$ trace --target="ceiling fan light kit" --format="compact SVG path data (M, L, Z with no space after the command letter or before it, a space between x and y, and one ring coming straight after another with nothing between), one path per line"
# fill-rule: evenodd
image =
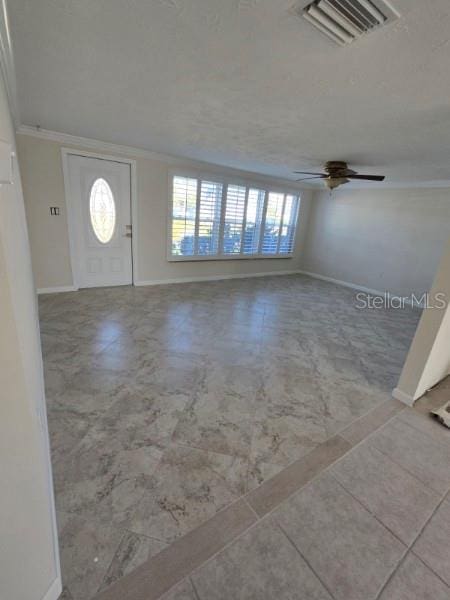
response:
M391 6L387 0L314 0L298 12L310 23L336 43L343 46L351 43L362 36L375 30L399 18L399 13Z

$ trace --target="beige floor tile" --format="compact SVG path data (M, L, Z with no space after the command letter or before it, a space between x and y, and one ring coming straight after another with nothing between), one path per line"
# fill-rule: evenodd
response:
M211 561L202 567L191 576L195 588L201 600L228 600L232 599L247 600L290 600L294 598L304 598L310 600L332 600L330 595L303 559L271 519L259 523Z
M399 417L402 421L430 436L437 442L443 443L450 447L450 429L444 426L429 414L422 414L413 409L404 410ZM448 399L450 401L450 391Z
M391 531L407 545L412 543L439 503L441 497L429 489L416 478L400 467L375 448L364 442L332 467L331 472L343 486L349 492L355 497Z
M413 552L419 556L422 560L450 586L450 501L444 501L425 528L413 547Z
M332 476L327 474L320 477L286 502L274 513L274 517L333 595L338 600L370 600L375 599L379 590L398 564L406 548L345 490L340 485Z
M378 599L381 600L448 600L450 597L450 588L421 562L420 560L410 553L389 582Z
M436 492L442 494L450 488L450 448L436 441L432 437L405 423L397 417L371 436L370 443L411 473Z

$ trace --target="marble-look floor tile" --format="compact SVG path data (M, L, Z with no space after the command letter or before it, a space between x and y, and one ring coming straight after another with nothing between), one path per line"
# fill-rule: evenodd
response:
M450 586L450 501L446 500L441 505L425 528L413 547L413 552L422 559L424 563L436 573Z
M257 525L208 563L192 575L192 580L200 600L227 600L234 598L241 600L290 600L294 598L304 598L310 600L332 600L330 595L303 559L273 521L269 519Z
M116 400L110 409L97 418L96 423L91 427L86 443L91 439L93 444L106 446L110 445L115 446L120 439L125 447L135 447L157 445L167 445L179 420L182 416L189 402L189 396L185 394L161 394L151 388L146 392L141 392L125 390L118 395Z
M151 487L152 476L163 454L163 449L144 440L132 441L121 439L103 439L103 432L92 429L66 459L62 459L54 464L54 480L57 508L98 522L120 526L127 522L135 510L145 491Z
M173 445L165 451L146 491L136 510L127 523L127 528L134 532L170 542L194 528L245 493L247 473L247 462L239 458L182 446Z
M130 573L139 566L147 561L148 559L162 551L167 545L163 542L127 531L120 542L119 546L103 580L100 591L107 588L122 577Z
M276 465L285 466L306 454L318 445L327 439L327 432L322 415L314 410L305 411L302 415L289 413L276 416L265 416L262 420L258 419L254 425L251 446L250 460L251 464L266 463L271 463Z
M273 477L282 471L284 467L280 465L261 461L257 461L250 459L247 472L247 484L246 489L248 492L258 487L267 480Z
M115 554L124 532L111 525L104 524L100 526L75 515L59 512L58 517L59 540L63 585L67 587L69 596L75 600L86 600L92 598L99 588L107 570Z
M340 435L348 441L353 446L357 444L387 422L397 414L405 409L405 405L397 400L390 398L377 406L366 414L356 420L348 426L341 430Z
M336 436L318 446L302 458L295 461L283 470L264 481L257 489L253 489L246 497L249 504L259 516L263 516L269 512L310 481L320 472L338 459L350 449L350 444L342 438Z
M127 383L131 388L144 394L150 390L163 394L185 394L190 395L194 393L203 380L204 376L204 365L201 356L182 354L184 353L174 352L169 351L154 352L150 362L139 369L132 381Z
M67 587L64 587L60 596L58 600L74 600L72 595Z
M189 533L177 540L126 576L120 579L116 583L100 594L96 600L122 600L126 598L130 600L160 600L161 594L167 592L229 543L252 525L256 520L254 514L245 502L239 500L218 513L213 517Z
M52 461L58 461L68 456L69 452L83 439L93 422L88 416L77 413L75 410L66 409L56 410L49 411L47 418L50 441Z
M172 439L178 443L210 451L239 456L245 458L249 456L254 418L254 414L257 409L257 391L260 385L260 373L255 369L238 365L224 365L208 359L205 363L205 374L197 392L193 393L191 400L181 416Z
M411 473L436 492L442 494L450 488L450 448L436 441L431 437L405 423L397 416L374 434L370 439L370 443Z
M199 600L190 581L189 580L185 580L177 585L171 590L166 594L161 597L161 600Z
M391 531L408 546L413 542L440 501L440 496L432 491L410 474L366 442L355 449L339 461L332 467L331 472L343 486L349 492L355 497Z
M57 505L99 527L127 524L137 515L137 535L145 534L169 541L190 530L243 493L258 488L258 501L251 497L262 514L311 478L320 464L330 464L350 445L341 438L333 453L323 441L377 404L398 372L419 317L412 311L357 311L353 291L306 277L297 275L164 286L89 289L39 298L45 377ZM122 554L130 553L130 565L138 564L146 553L130 542ZM64 571L77 571L79 559L73 554L73 568L65 561ZM302 465L291 463L305 454ZM291 464L285 476L280 470L287 464Z
M321 378L319 382L320 392L323 407L324 421L326 424L328 435L333 434L340 430L345 426L367 413L384 402L390 399L390 395L378 390L374 390L368 385L364 383L353 381L345 381L334 378Z
M252 417L246 413L247 406L244 397L237 397L224 390L219 393L210 393L197 395L180 417L172 438L176 443L222 454L239 456L245 459L249 456L253 427Z
M330 474L321 476L290 499L273 513L276 520L337 600L368 600L375 599L382 585L393 571L402 557L405 547L347 492L339 484Z

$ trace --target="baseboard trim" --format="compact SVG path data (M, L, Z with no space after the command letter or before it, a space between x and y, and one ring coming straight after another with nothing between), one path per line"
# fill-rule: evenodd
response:
M397 386L392 392L392 396L396 399L409 406L413 406L415 402L415 400L413 397L399 389Z
M45 594L42 599L43 600L58 600L61 594L62 590L61 578L57 577L59 578L55 579L51 586Z
M149 280L135 281L134 286L146 286L170 284L215 281L233 279L241 279L261 277L299 274L301 272L297 270L284 270L282 271L276 271L255 273L237 274L229 274L208 276L186 277L155 280Z
M300 273L314 278L322 280L339 285L345 287L369 293L376 295L382 295L387 292L367 287L342 280L337 279L316 273L302 270Z
M37 290L37 294L49 294L67 292L77 291L77 289L79 289L72 285L73 286L61 286L45 288L38 288Z
M366 287L361 285L346 281L337 279L316 273L302 270L297 272L311 277L321 280L336 284L345 287L374 295L384 297L385 294L388 294L392 297L403 297L398 294L391 292L388 290L383 291L372 288ZM414 308L418 308L416 303L413 305L411 301L405 298L405 303Z

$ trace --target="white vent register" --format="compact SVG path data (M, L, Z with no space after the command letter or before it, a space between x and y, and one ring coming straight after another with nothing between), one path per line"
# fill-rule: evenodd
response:
M302 12L303 17L323 33L339 45L345 45L349 44L363 35L391 22L400 16L386 0L315 0L305 7Z

